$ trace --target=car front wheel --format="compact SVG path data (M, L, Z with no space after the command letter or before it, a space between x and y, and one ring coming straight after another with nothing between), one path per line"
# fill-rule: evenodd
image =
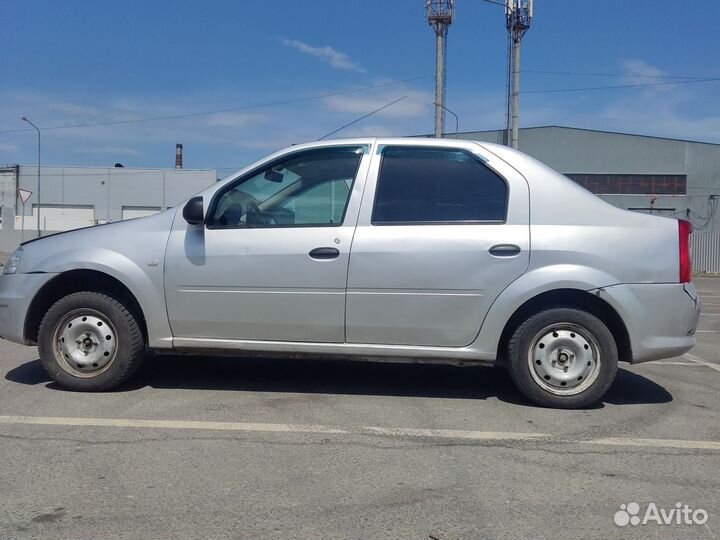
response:
M618 354L616 344L611 332L601 320L587 312L571 308L553 308L535 314L519 326L511 337L508 348L508 362L511 375L516 385L527 398L540 405L558 408L582 408L594 404L604 396L614 380L617 370Z
M144 340L136 318L128 308L115 298L98 292L77 292L69 295L57 301L48 311L41 323L38 338L38 347L42 365L51 378L66 389L81 391L100 391L112 388L126 381L137 369L144 355Z

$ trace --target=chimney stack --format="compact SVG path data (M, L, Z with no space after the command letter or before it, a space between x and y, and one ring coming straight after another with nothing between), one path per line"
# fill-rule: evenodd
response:
M182 169L183 167L183 146L181 143L177 143L179 144L176 144L176 149L175 168L178 169Z

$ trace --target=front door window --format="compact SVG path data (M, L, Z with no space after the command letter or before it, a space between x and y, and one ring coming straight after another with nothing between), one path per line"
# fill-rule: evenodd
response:
M215 198L210 210L207 223L208 228L226 229L230 228L305 227L338 226L342 224L349 200L352 187L363 152L362 147L330 147L303 152L280 161L242 178L231 184Z

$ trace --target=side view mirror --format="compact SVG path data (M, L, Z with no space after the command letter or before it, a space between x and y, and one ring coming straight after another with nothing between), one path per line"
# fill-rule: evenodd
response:
M203 198L202 196L197 196L190 199L184 206L182 214L188 224L195 225L202 223L204 221Z
M279 183L283 182L284 175L278 171L270 169L270 170L266 171L264 175L265 180L272 182Z

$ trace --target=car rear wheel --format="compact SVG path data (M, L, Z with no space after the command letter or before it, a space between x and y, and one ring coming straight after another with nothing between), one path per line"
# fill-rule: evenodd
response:
M601 320L587 312L570 308L553 308L535 314L517 328L510 340L508 348L508 363L511 375L516 385L527 398L540 405L558 408L581 408L589 406L600 400L610 387L616 375L618 358L617 347L611 332Z
M41 323L38 338L38 347L43 367L52 379L66 389L84 391L99 391L111 389L127 380L138 368L143 358L145 349L142 333L135 317L125 305L113 297L98 292L80 292L71 294L57 301L48 311Z

